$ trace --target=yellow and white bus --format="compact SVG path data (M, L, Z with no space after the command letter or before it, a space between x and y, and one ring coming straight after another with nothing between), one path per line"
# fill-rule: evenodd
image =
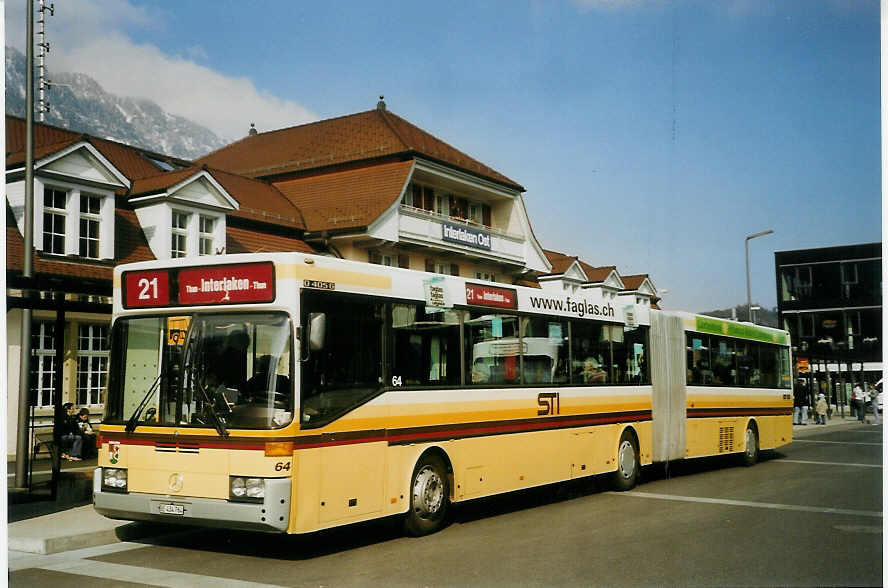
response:
M595 289L566 293L490 283L296 253L269 253L168 261L126 265L115 268L110 370L94 487L95 510L110 518L300 533L396 514L404 515L406 531L419 536L443 525L451 503L608 472L618 490L635 486L641 466L660 461L733 453L751 465L760 451L790 443L792 402L788 335L784 331L636 305L634 297L612 296Z

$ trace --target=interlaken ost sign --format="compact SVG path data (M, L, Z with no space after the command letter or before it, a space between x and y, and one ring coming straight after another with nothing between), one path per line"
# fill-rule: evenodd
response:
M124 272L123 277L123 304L125 308L139 308L271 302L275 299L274 276L274 265L270 262L210 266Z

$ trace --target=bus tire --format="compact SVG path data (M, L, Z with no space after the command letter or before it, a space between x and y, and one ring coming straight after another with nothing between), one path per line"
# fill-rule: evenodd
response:
M630 490L636 486L638 480L640 465L638 449L634 436L629 430L625 430L621 436L618 446L616 462L617 469L611 475L611 482L614 489L618 491L626 491Z
M410 487L410 506L404 525L405 531L412 536L422 536L435 532L444 526L449 506L450 489L447 468L440 457L432 453L424 455L417 464L412 475Z
M749 423L746 429L745 438L745 447L744 451L741 455L741 464L748 467L757 463L759 455L759 440L756 426L752 423Z

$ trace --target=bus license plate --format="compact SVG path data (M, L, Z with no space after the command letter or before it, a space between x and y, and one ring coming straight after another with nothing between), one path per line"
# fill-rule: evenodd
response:
M160 511L162 514L179 515L184 515L184 506L177 504L162 504L160 507Z

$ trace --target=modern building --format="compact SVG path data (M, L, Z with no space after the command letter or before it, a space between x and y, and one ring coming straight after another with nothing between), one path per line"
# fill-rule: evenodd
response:
M882 260L881 243L864 244L775 252L779 325L790 332L799 376L810 394L829 388L830 394L838 402L847 402L848 394L854 383L867 383L872 387L882 376Z

